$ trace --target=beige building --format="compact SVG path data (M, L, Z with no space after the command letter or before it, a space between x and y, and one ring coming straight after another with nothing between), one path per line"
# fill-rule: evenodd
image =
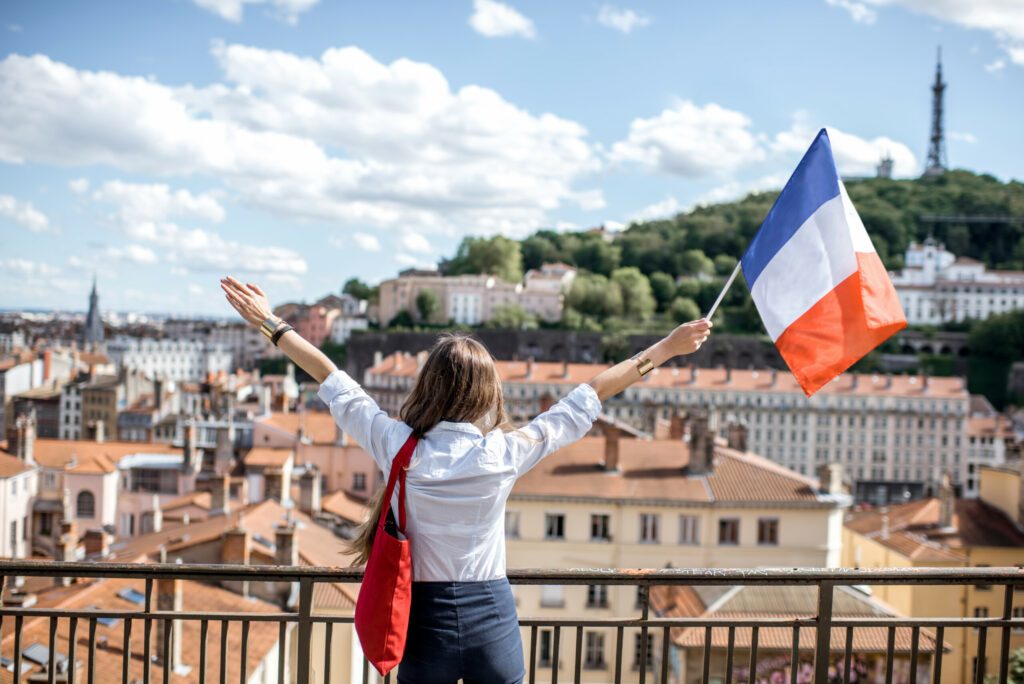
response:
M922 483L936 489L943 472L952 471L955 484L967 482L966 444L970 397L962 378L857 374L844 374L808 399L789 372L661 367L604 405L604 413L653 434L679 410L707 408L747 424L750 450L791 470L811 477L824 463L840 463L850 481L863 482L865 491L871 493L871 483ZM513 421L524 422L579 383L588 381L607 366L599 365L524 361L497 361L504 385L506 400ZM388 412L395 413L410 390L423 358L396 352L366 371L363 384Z
M939 496L903 504L849 513L843 531L843 566L863 568L974 567L1010 567L1024 565L1024 536L1021 506L1021 473L1012 469L981 467L978 499L955 498L950 487L943 488ZM1001 588L987 585L935 586L875 586L874 595L901 613L917 618L940 617L1001 617L1004 593ZM959 684L972 681L976 666L978 631L974 629L946 629L945 640L952 648L943 665L943 684ZM997 675L994 666L1000 661L998 630L990 630L986 651L986 672ZM1016 592L1011 607L1012 617L1024 617L1024 594ZM1010 650L1024 647L1024 632L1013 630L1010 640Z
M849 498L839 491L838 472L830 469L823 491L817 481L786 470L742 448L743 429L734 427L730 432L735 448L730 448L709 429L707 419L696 415L689 423L687 440L680 433L667 440L627 439L614 425L602 424L603 437L588 437L546 458L516 483L506 509L508 568L601 568L838 566L841 553L842 515ZM637 587L523 585L514 587L520 617L559 619L634 617L639 614ZM584 681L613 682L615 629L597 628L584 630ZM640 655L640 630L626 630L623 655L623 681L636 681ZM553 631L542 627L538 636L538 682L550 677ZM567 644L559 664L562 678L572 676L572 644ZM650 653L660 653L660 632L649 640ZM529 630L522 635L528 651Z
M549 264L540 269L528 271L523 283L510 283L492 275L474 275L442 276L439 272L410 269L401 273L398 278L381 281L379 295L379 319L384 326L405 310L416 320L421 318L416 301L421 292L432 292L439 305L430 322L476 325L489 321L504 307L517 306L527 313L546 321L561 320L564 296L575 275L575 270L563 264Z

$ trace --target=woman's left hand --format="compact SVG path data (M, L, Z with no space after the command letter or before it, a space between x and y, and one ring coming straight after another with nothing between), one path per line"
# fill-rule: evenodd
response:
M665 338L672 355L685 355L697 351L710 334L712 323L704 318L678 326Z
M251 283L244 284L230 276L228 276L219 281L227 299L232 306L246 321L253 325L258 326L266 319L272 317L273 313L266 295L259 287Z

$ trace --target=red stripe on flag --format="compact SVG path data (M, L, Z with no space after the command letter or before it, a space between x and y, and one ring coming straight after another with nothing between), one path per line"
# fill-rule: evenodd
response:
M892 335L906 327L907 323L894 288L877 253L857 253L858 270L815 304L783 332L776 341L777 348L806 394L810 396Z

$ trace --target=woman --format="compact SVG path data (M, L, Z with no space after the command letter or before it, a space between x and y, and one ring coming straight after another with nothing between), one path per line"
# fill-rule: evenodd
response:
M411 544L414 580L407 645L398 673L399 684L520 682L524 676L524 657L513 596L505 574L504 509L515 480L547 455L585 436L599 412L603 401L625 389L655 367L676 356L696 351L710 334L711 322L702 320L684 324L637 357L615 365L583 384L520 430L509 430L501 382L493 359L481 343L468 337L444 335L434 345L397 420L388 417L349 375L337 369L325 355L274 316L261 288L227 277L220 283L229 302L248 322L274 332L279 348L321 384L319 395L329 408L337 424L367 451L386 475L393 459L411 433L420 438L407 472L407 531ZM384 503L379 490L370 516L354 542L357 565L365 562L371 547L373 532Z

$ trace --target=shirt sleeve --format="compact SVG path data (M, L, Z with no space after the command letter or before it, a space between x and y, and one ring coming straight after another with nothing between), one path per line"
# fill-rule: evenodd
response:
M352 377L343 371L335 369L319 387L318 396L328 407L336 424L356 441L374 460L384 473L388 473L397 449L396 443L404 442L412 430L402 422L389 417Z
M546 456L578 440L588 432L600 412L602 404L595 390L588 384L581 384L549 409L535 418L524 428L505 434L507 452L518 477L531 469Z

